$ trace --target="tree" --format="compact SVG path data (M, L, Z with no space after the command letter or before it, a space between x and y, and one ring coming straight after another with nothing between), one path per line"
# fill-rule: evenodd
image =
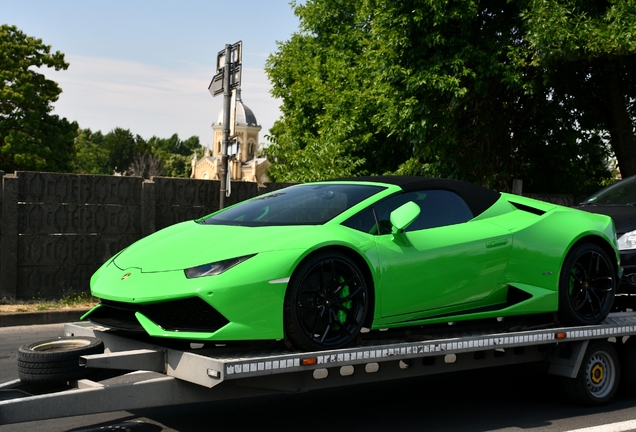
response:
M89 129L80 129L74 143L75 153L75 157L73 163L75 172L82 174L113 174L109 167L109 153L104 144L105 138L101 131L93 132Z
M527 29L528 50L524 53L529 67L544 68L543 78L564 98L575 99L577 108L586 118L589 128L607 130L622 176L636 175L636 148L634 123L636 118L636 24L636 2L620 0L581 0L575 1L531 0L523 14Z
M163 175L171 177L189 177L191 169L191 161L195 151L200 159L203 155L203 150L198 136L194 136L182 141L177 134L173 134L170 138L159 138L155 136L151 137L148 141L148 145L152 153L160 159Z
M104 146L108 153L108 165L109 171L124 174L129 170L136 157L148 152L149 148L145 140L140 135L133 135L129 129L115 128L104 136Z
M431 175L464 179L502 190L510 190L513 178L523 178L526 190L583 193L592 191L610 175L607 165L609 154L604 131L593 127L588 114L578 109L578 102L546 80L546 69L527 60L534 48L526 33L529 2L418 0L395 2L388 0L310 0L301 5L293 3L301 28L268 59L266 70L273 85L272 94L282 100L282 117L270 131L272 144L267 151L274 163L269 173L275 181L300 181L324 178L332 174L351 175L394 173Z
M66 70L69 65L65 62L63 54L58 51L51 53L51 47L43 44L41 39L28 36L14 26L0 25L0 169L7 171L24 170L70 171L73 152L73 142L78 128L76 123L70 123L67 119L51 114L53 108L52 103L58 99L61 90L55 82L47 79L37 70L43 66L57 70Z
M160 176L163 174L163 170L161 166L161 159L147 152L143 153L145 154L136 155L131 166L125 174L129 176L135 176L147 178L150 178L154 176Z

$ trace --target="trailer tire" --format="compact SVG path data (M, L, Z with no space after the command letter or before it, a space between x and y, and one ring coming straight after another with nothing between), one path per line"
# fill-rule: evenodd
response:
M55 383L81 379L89 376L92 371L79 365L79 356L103 353L104 349L103 341L97 338L87 337L61 337L22 345L18 350L18 376L21 381L29 383Z
M609 403L617 393L620 380L620 367L617 353L611 344L605 341L591 341L589 344L577 375L575 378L564 378L563 381L565 392L571 399L579 403L589 406L600 406Z

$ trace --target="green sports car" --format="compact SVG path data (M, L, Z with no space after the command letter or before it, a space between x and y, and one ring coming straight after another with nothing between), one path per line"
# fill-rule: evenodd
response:
M91 278L91 293L102 301L83 317L106 327L146 333L155 337L214 342L284 339L300 350L318 350L344 347L356 340L363 329L378 329L555 312L563 325L600 324L612 308L620 267L615 228L610 218L452 180L417 177L392 177L386 176L327 181L296 185L251 199L202 218L173 225L136 242L107 261Z

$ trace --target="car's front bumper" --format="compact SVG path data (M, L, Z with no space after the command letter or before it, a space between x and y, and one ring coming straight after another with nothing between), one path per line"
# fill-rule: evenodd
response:
M101 304L82 317L108 327L131 331L144 331L151 336L180 339L218 341L279 339L283 337L283 306L286 288L298 251L290 251L264 252L219 275L188 279L182 270L146 273L137 268L120 269L111 263L100 269L91 281L92 295L102 300Z

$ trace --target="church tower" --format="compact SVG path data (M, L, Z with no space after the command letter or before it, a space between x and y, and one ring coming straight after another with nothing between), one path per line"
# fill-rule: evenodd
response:
M259 133L262 128L258 123L252 110L243 103L240 89L238 89L236 100L235 137L228 143L228 167L233 181L252 181L262 184L268 181L266 171L270 164L265 157L259 157L258 153ZM193 171L191 177L203 179L219 179L221 168L223 125L223 119L224 113L222 109L212 126L214 137L212 152L208 149L204 157L198 160L193 160Z

